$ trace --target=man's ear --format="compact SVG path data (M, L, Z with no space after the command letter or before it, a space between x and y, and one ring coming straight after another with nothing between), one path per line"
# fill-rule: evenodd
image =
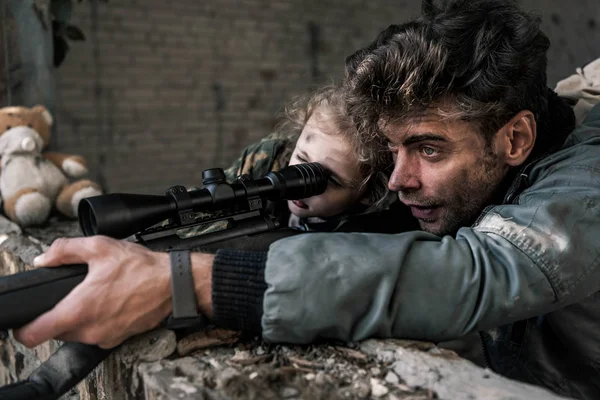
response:
M509 122L502 127L498 133L498 143L500 151L500 155L507 164L514 167L523 164L533 149L536 138L537 128L535 118L532 112L527 110L523 110L515 115Z

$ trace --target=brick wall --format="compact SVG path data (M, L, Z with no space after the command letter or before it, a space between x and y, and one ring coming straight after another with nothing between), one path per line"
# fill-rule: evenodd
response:
M405 20L418 14L421 1L347 0L180 0L169 2L162 0L122 0L105 3L87 0L76 5L72 21L86 33L87 41L73 44L65 62L58 70L56 95L58 132L55 143L61 151L83 154L89 161L94 177L110 191L159 193L172 184L200 184L202 169L215 166L227 166L246 145L270 132L277 111L293 96L304 91L313 84L325 82L342 74L344 57L374 39L377 33L392 23ZM550 52L549 80L552 84L581 65L600 55L600 3L596 0L579 0L576 7L562 0L522 0L525 9L540 11L544 16L544 27L554 43Z

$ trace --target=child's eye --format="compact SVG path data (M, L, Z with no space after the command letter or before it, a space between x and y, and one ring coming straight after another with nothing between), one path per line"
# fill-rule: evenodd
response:
M304 163L308 162L302 157L298 155L296 155L296 159L301 162Z

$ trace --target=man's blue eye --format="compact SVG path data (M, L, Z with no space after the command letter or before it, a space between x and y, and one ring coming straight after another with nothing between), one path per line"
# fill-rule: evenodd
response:
M430 156L435 155L437 152L434 148L430 147L423 147L422 150L425 155Z

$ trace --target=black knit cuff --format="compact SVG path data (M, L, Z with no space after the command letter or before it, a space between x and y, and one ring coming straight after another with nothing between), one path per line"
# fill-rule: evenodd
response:
M256 252L233 250L218 250L213 263L212 282L213 323L217 326L228 329L241 330L257 333L262 332L261 320L263 312L263 298L267 287L264 276L267 257L267 252Z

